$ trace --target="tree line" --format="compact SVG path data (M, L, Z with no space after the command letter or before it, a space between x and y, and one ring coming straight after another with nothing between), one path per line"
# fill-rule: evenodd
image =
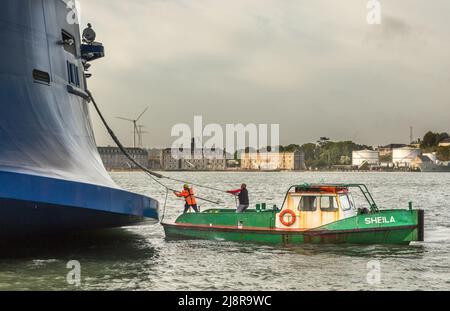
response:
M292 144L285 146L280 146L280 152L288 152L303 151L305 158L305 163L307 167L320 168L324 168L336 165L352 165L352 152L362 150L373 150L372 146L356 143L352 141L339 141L335 142L326 137L322 137L315 143L306 143L302 145ZM445 132L441 133L435 133L430 131L425 134L423 138L418 141L423 152L426 153L436 152L437 158L441 161L450 161L450 147L439 146L440 143L446 139L450 138L449 134Z
M303 151L305 158L305 163L307 167L322 168L329 167L335 165L351 165L352 161L352 152L355 151L368 149L373 150L371 146L364 145L349 141L343 141L333 142L328 138L322 137L315 143L308 143L301 145L293 144L279 148L281 152L288 152Z
M436 152L437 158L442 161L450 161L450 147L440 146L438 145L445 140L450 138L450 136L447 132L437 133L430 131L428 131L424 136L422 140L419 140L420 146L423 151L427 153Z

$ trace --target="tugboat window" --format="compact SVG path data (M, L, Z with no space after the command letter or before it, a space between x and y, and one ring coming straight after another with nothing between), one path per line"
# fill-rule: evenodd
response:
M353 196L351 193L348 193L348 197L350 204L351 208L355 210L357 209L356 206Z
M341 206L342 210L347 211L351 209L352 207L352 206L348 197L346 196L348 195L341 195L340 198Z
M301 211L316 211L317 209L317 197L315 196L302 196L300 200L299 207L298 209Z
M68 32L64 30L62 30L62 43L65 50L70 53L76 56L76 42L74 36L72 35Z
M46 84L50 84L50 77L49 73L42 71L38 70L34 69L36 70L33 70L33 76L34 80L38 82L42 82Z
M337 200L335 196L322 196L321 198L321 202L320 207L322 211L336 211L338 208Z

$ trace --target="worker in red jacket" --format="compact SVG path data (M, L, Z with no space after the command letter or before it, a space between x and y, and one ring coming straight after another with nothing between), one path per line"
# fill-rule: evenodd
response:
M185 200L184 213L187 213L190 208L191 208L197 213L199 212L194 192L192 188L190 188L188 184L184 184L182 192L180 192L174 191L174 194L178 197L183 197Z
M239 199L239 205L237 208L236 212L239 213L243 213L249 206L249 197L248 193L247 186L246 184L242 184L240 189L227 191L229 193L235 195L237 195Z

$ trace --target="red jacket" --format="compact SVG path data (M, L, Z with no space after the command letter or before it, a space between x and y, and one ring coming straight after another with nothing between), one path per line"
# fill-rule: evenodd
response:
M240 189L236 189L238 190L231 190L226 192L234 195L240 194L239 193L243 190Z

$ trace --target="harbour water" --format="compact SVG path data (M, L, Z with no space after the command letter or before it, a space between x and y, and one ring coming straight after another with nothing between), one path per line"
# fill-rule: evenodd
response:
M229 172L196 172L192 173L167 173L170 175L219 188L227 189L238 188L242 182L248 183L252 204L266 202L269 206L281 204L286 190L292 184L315 182L364 183L368 185L381 208L408 208L408 201L414 201L414 207L425 209L425 242L404 246L307 245L295 246L272 246L234 243L221 241L166 241L161 225L143 226L111 230L68 237L56 237L42 241L0 242L0 290L243 290L450 290L450 173L343 173L303 172L251 173ZM167 192L141 173L112 173L113 178L123 188L157 198L163 204ZM66 278L68 272L67 263L73 259L81 264L81 286L69 285ZM183 203L169 193L165 221L173 221L182 210ZM235 207L234 198L208 190L196 189L202 197L221 200L224 206ZM208 203L202 205L202 209L215 206ZM180 188L179 184L170 183L171 187Z

